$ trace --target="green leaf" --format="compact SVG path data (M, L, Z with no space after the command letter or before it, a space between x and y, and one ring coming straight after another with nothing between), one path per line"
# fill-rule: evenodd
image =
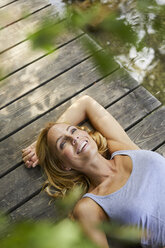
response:
M56 40L66 29L66 25L64 21L57 23L50 20L48 20L44 22L36 32L29 35L28 36L27 38L32 41L32 48L35 49L43 49L48 52L50 52L54 51L56 44Z
M96 248L98 247L86 237L83 232L79 224L68 219L65 219L55 224L54 224L49 221L41 221L37 222L29 221L11 224L12 227L9 233L4 237L0 239L0 247L7 248L19 248L17 247L24 248L54 248L58 247L63 248L78 248L76 247L85 248ZM0 223L0 227L3 225Z
M111 238L114 239L124 242L131 243L140 243L140 242L142 231L138 228L134 226L129 226L121 225L116 222L110 222L112 223L104 222L100 227L108 236L109 234Z
M113 54L107 49L102 50L98 51L98 48L94 42L90 41L91 40L85 37L84 36L83 43L84 47L92 54L92 58L94 62L100 71L103 76L107 75L118 67L119 67L117 63L114 61Z
M119 20L117 15L114 13L110 13L103 21L99 26L104 30L112 35L117 36L123 43L127 43L136 44L137 40L137 36L136 32L132 29L131 25L127 24L126 24L125 20Z
M64 218L64 217L68 216L68 214L72 211L74 206L76 203L80 198L83 192L81 187L80 186L76 186L71 190L69 191L63 199L57 199L55 202L56 207L58 210L60 218Z

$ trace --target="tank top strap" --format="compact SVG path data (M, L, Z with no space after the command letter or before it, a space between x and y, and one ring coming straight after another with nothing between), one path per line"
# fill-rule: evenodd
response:
M134 150L118 150L120 151L116 151L113 153L112 154L110 159L114 159L112 158L116 155L130 155L134 153Z

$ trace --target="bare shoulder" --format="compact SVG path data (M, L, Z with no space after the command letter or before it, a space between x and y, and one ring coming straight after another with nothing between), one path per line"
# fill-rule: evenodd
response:
M73 211L73 215L75 219L88 219L107 220L108 218L108 217L104 211L96 202L91 199L87 197L79 200L75 206Z

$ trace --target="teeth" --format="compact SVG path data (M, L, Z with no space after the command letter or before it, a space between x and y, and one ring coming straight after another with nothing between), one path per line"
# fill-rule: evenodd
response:
M77 153L80 153L85 145L86 145L87 141L83 141L85 142L82 142L81 146L79 148Z

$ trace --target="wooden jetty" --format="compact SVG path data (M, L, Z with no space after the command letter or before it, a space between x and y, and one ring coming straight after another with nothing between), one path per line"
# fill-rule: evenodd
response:
M92 55L87 53L83 48L81 44L81 39L85 36L90 37L82 31L77 34L69 33L64 35L57 40L55 45L56 49L53 53L47 54L42 50L32 50L30 41L26 39L28 32L34 31L39 24L45 14L49 14L52 7L48 0L14 0L0 0L0 59L1 77L0 86L0 153L1 157L0 168L0 208L2 212L9 213L13 220L17 220L21 218L32 218L36 220L44 218L56 218L56 210L53 204L49 205L50 198L41 189L44 180L39 166L33 169L26 169L21 158L21 150L31 144L36 138L40 130L46 122L56 120L71 103L82 95L87 94L91 96L101 104L117 119L137 145L143 149L147 149L157 151L165 156L165 106L161 106L161 103L127 73L124 69L120 68L118 64L110 71L109 75L103 78L92 61ZM22 12L26 10L29 14L26 18L22 18Z

